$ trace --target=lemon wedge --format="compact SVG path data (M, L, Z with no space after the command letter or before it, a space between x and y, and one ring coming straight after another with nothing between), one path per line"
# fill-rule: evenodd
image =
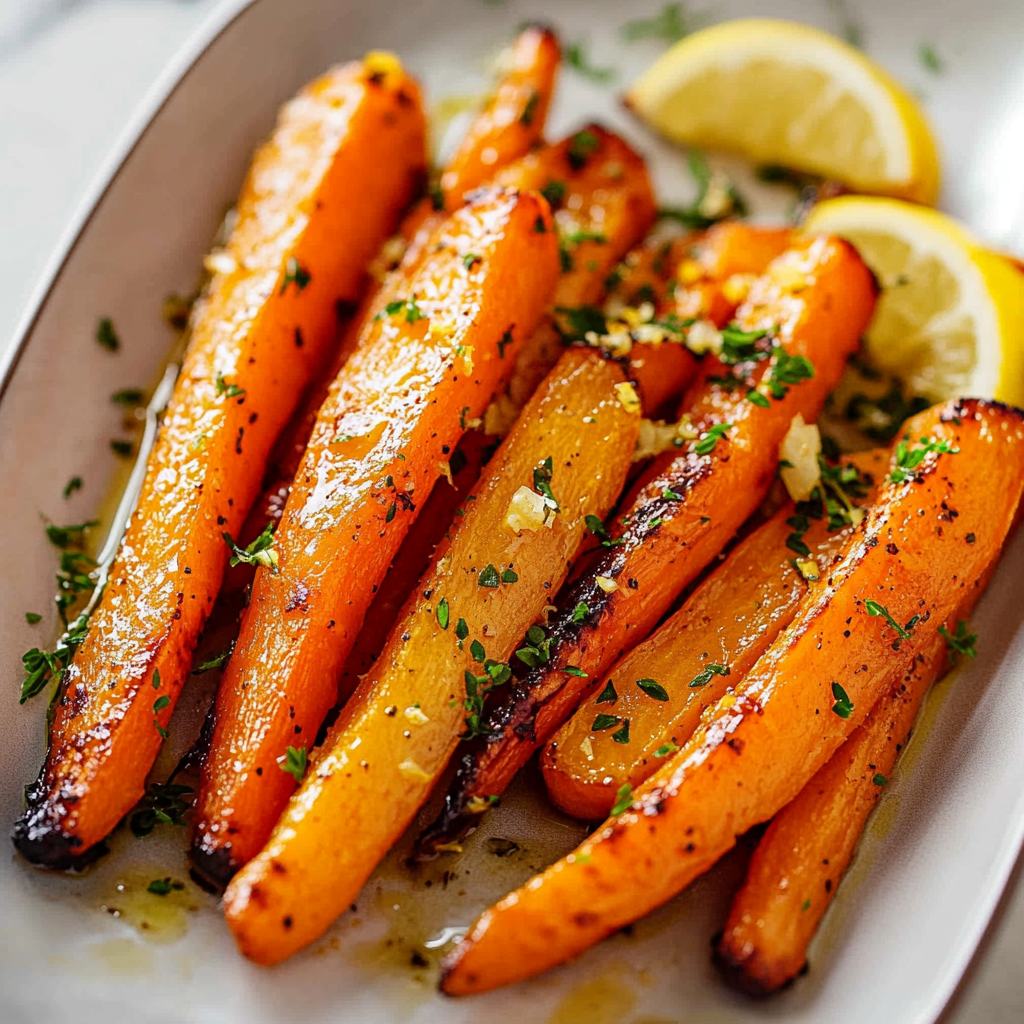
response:
M990 398L1024 406L1024 274L1006 258L981 248L966 228L940 212L896 200L857 196L826 201L813 208L804 226L806 231L835 234L851 242L874 273L882 290L865 340L869 361L878 369L900 380L908 392L936 402L959 396Z
M936 143L920 107L908 93L863 53L822 31L782 20L754 18L730 21L693 33L669 49L630 89L624 102L654 129L674 141L693 146L733 150L760 164L776 164L845 182L856 191L898 197L933 205L939 192L940 172Z

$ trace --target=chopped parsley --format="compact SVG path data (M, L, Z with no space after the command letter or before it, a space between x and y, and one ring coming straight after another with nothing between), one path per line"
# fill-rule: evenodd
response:
M567 151L567 158L571 167L575 170L581 170L586 164L589 159L600 147L600 139L591 131L585 129L578 132L570 139Z
M459 618L456 627L456 636L459 641L465 640L469 636L468 626L464 618Z
M72 547L81 547L84 542L84 536L92 528L98 525L99 520L92 520L81 524L71 525L62 527L51 524L46 527L46 534L51 543L62 550Z
M873 777L873 785L880 787L885 786L888 780L886 776L880 773L876 773Z
M289 257L285 264L285 272L279 292L282 296L290 284L294 284L300 293L311 281L311 274L301 266L295 257Z
M475 639L471 642L470 649L470 654L474 661L482 664L486 659L486 652L482 644L479 640Z
M95 339L100 346L111 352L115 352L119 351L121 343L119 338L115 330L112 320L108 317L103 317L98 321L95 334Z
M691 688L700 688L708 684L715 675L725 676L729 675L729 670L727 666L715 664L707 664L703 670L694 677L688 685Z
M919 467L928 454L958 454L960 449L943 440L939 441L925 437L920 437L920 446L913 448L909 447L907 438L901 440L896 444L895 455L896 465L890 475L890 480L895 483L901 483L911 479L916 475L914 471Z
M609 679L607 684L598 696L595 703L600 704L606 703L615 704L618 699L618 695L614 686L613 680Z
M27 623L31 625L38 624L42 619L42 614L31 612L26 612L24 616Z
M667 690L653 679L646 678L636 680L636 685L648 696L657 701L666 702L670 699Z
M478 575L478 585L482 587L493 588L498 588L501 581L499 573L493 564L489 563Z
M616 73L612 68L598 68L593 64L587 51L588 47L582 40L566 46L565 57L567 64L584 77L598 84L607 84L614 80Z
M591 727L591 732L604 731L617 725L621 720L618 716L601 713L596 716Z
M111 450L120 457L127 457L132 455L134 446L132 441L117 439L112 439L109 443Z
M698 195L693 203L686 207L663 208L658 211L659 218L676 221L685 227L694 230L704 229L723 219L733 216L744 216L747 211L747 204L731 182L720 173L713 173L704 155L700 150L691 148L687 155L689 170L698 187Z
M505 349L513 340L512 330L510 329L505 331L502 337L497 344L499 358L504 359L505 353Z
M180 890L184 888L183 884L179 882L172 883L171 877L166 877L161 879L155 879L150 882L147 887L148 892L156 895L163 896L169 895L173 888Z
M680 749L676 743L670 741L659 747L654 753L654 757L662 758L677 752Z
M612 547L620 545L624 543L624 538L612 539L608 533L606 526L598 516L593 514L587 514L584 518L585 525L588 531L595 537L600 540L603 547Z
M769 391L772 398L778 401L783 399L789 393L789 386L815 377L814 365L807 357L800 355L795 356L780 347L776 349L775 361L763 383Z
M944 69L943 63L933 46L927 43L922 43L918 49L918 57L921 64L926 70L935 75L941 74Z
M222 532L222 536L232 553L229 564L233 567L241 563L270 568L273 573L278 572L278 554L273 545L273 535L276 528L276 522L270 522L256 539L245 548L240 548L228 532Z
M278 762L279 768L292 776L297 784L301 783L307 769L308 760L306 746L297 749L291 746L287 746L284 759Z
M632 788L629 783L625 783L617 790L615 802L610 813L612 817L616 817L620 815L630 808L634 801Z
M222 668L230 658L233 652L234 646L234 641L226 649L217 654L212 656L193 670L194 674L200 674L212 670Z
M586 603L581 601L577 605L573 611L571 619L571 623L581 623L589 613L589 607Z
M462 259L464 267L471 270L474 266L482 261L482 257L480 255L471 252L464 255Z
M484 675L478 676L468 669L464 673L466 696L462 705L468 713L464 720L466 730L459 737L464 740L493 735L492 731L482 722L486 696L494 686L503 685L511 678L511 669L507 664L488 659L483 662Z
M767 350L757 348L757 342L768 337L769 330L762 330L744 331L734 323L730 323L722 329L722 348L719 358L725 365L735 365L746 362L767 359L772 353Z
M442 629L447 630L449 626L450 609L447 598L442 598L438 604L436 611L437 620Z
M795 504L794 515L786 520L794 532L789 535L786 542L787 547L803 558L809 558L812 552L803 539L804 534L810 529L811 521L826 518L828 531L832 532L859 525L866 513L854 503L867 497L871 481L870 477L860 475L855 466L847 464L831 465L820 454L818 458L820 483L814 487L808 499Z
M606 334L608 329L607 320L601 310L591 305L583 305L578 307L565 307L559 306L555 308L555 326L565 344L584 340L587 334L592 333L600 336Z
M873 440L888 442L894 438L906 420L929 407L930 403L926 398L916 395L906 398L899 384L895 382L891 389L879 398L872 399L862 393L855 394L846 405L845 417L854 422L860 431Z
M219 396L225 396L229 398L243 396L246 394L245 390L234 384L228 384L225 380L222 373L218 371L215 378L216 391Z
M519 122L526 126L531 126L534 120L540 99L540 95L536 90L532 90L529 96L522 112L519 118Z
M83 479L79 476L73 476L64 487L62 494L65 499L69 498L74 493L83 488Z
M831 690L836 703L832 706L832 711L841 718L847 719L851 716L854 706L843 687L837 682L832 682Z
M533 469L533 489L544 498L544 504L547 509L556 512L560 511L560 507L550 487L553 473L553 458L549 455Z
M628 744L630 741L629 729L630 725L630 719L625 719L619 729L612 734L613 741L620 744Z
M564 181L556 180L551 180L539 190L552 208L558 207L564 198L567 191L567 185Z
M699 456L703 456L711 454L714 450L719 440L732 428L732 424L726 423L711 426L693 446L693 452Z
M802 904L800 909L803 912L807 911L811 906L811 902L810 898L806 898Z
M381 319L385 316L394 316L403 313L405 321L411 324L415 323L421 319L426 319L426 315L417 304L416 296L414 293L410 298L395 300L386 304L383 310L376 315L375 319Z
M976 643L978 638L976 633L968 633L968 623L964 620L959 620L956 627L955 631L951 634L945 625L939 627L938 632L945 638L948 650L956 655L962 655L973 658L977 656Z
M113 404L133 408L142 406L144 398L143 392L139 389L129 388L117 391L110 396L110 400Z
M563 672L568 675L580 678L588 678L588 673L576 666L571 665L567 665L562 668Z

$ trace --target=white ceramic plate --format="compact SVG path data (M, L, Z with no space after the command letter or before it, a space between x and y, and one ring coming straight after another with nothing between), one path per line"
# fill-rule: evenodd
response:
M550 1024L718 1024L784 1019L797 1022L923 1024L936 1019L970 959L1016 858L1024 831L1024 615L1016 582L1024 571L1024 538L1017 538L976 615L980 658L939 688L812 950L810 975L771 1002L753 1004L723 989L709 965L708 947L743 867L741 850L667 907L568 966L530 983L464 1003L434 995L434 961L449 927L465 926L483 906L576 843L581 829L535 799L526 780L461 857L411 875L395 854L368 885L359 902L314 949L271 971L255 968L238 955L212 900L191 886L164 901L143 891L152 877L185 878L183 832L166 827L144 841L119 833L110 855L82 878L44 876L12 855L0 860L0 1019L35 1024L74 1017L83 1024L126 1019L157 1022L383 1022L546 1021ZM661 0L629 6L610 0L256 0L232 0L220 9L146 103L57 257L7 367L0 366L0 520L3 524L0 600L0 822L12 822L42 757L42 701L18 708L19 654L57 632L53 614L31 628L22 613L51 609L55 553L44 538L42 517L76 522L93 515L118 474L107 440L118 433L118 412L107 400L113 390L154 380L171 339L157 312L168 291L188 292L219 217L234 195L251 152L286 96L325 67L373 48L394 48L425 81L432 99L481 90L487 57L527 17L554 21L568 41L589 37L595 64L618 68L620 88L660 51L656 42L623 47L617 33L626 18L655 13ZM871 0L844 12L840 2L717 0L715 18L771 13L839 31L849 16L861 24L867 49L923 94L945 145L945 205L993 243L1020 252L1024 246L1024 60L1024 7L1016 0L937 0L913 5ZM615 89L597 87L565 70L551 126L555 135L596 115L626 132L650 156L663 201L685 199L690 188L678 154L656 143L616 108ZM168 759L190 741L202 695L191 692L175 716ZM117 357L99 349L92 337L100 315L112 315L125 345ZM927 73L916 56L923 41L937 49L947 68L940 78ZM517 840L521 850L498 858L487 838ZM65 503L60 491L72 475L83 476L86 487ZM761 191L758 201L779 206L786 194Z

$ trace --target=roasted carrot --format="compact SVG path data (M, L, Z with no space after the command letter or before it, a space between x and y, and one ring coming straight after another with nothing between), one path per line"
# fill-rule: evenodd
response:
M814 421L874 310L875 285L869 271L849 245L829 237L806 238L772 262L738 313L729 363L710 357L682 402L698 438L642 489L628 514L628 527L594 566L559 598L550 633L549 659L516 684L509 698L489 715L489 736L475 752L465 755L439 820L422 836L421 852L473 826L476 817L466 810L478 797L499 794L536 748L544 744L618 657L647 635L684 587L708 564L763 498L776 472L779 447L796 413ZM565 674L567 664L581 668L587 677Z
M102 599L63 682L48 757L15 833L16 846L33 862L57 868L75 863L108 833L140 797L230 555L221 533L237 533L258 493L268 453L332 337L335 302L356 302L364 288L366 263L393 229L425 170L425 126L418 88L392 56L380 54L325 74L285 107L273 135L257 152L239 200L237 224L225 249L211 261L217 272L193 314L191 342L148 469L139 501Z
M470 421L479 416L507 375L518 348L542 316L557 274L557 245L546 201L536 193L487 192L446 220L433 236L426 259L408 276L384 288L379 312L366 326L358 347L333 384L296 477L274 543L278 566L257 571L252 597L218 694L215 727L198 800L193 862L213 880L223 882L263 845L297 781L281 767L289 747L308 749L336 697L338 678L372 597L410 525Z
M442 218L435 207L446 206L450 211L462 205L466 192L489 182L502 167L527 155L543 135L560 59L557 38L546 28L528 25L520 32L499 64L506 69L492 97L478 114L446 172L442 197L426 196L405 216L395 236L386 242L370 266L380 280L402 265L407 272L419 261L424 245ZM355 347L366 318L374 314L378 288L371 291L357 310L344 302L337 305L340 337L324 371L314 377L301 403L272 450L263 491L241 533L241 543L248 544L262 532L269 521L278 521L330 384ZM237 589L247 586L252 580L252 567L242 563L228 573L228 582ZM509 180L505 187L525 189L543 186Z
M237 874L224 894L227 919L244 954L262 964L277 963L319 936L356 897L361 887L426 799L459 742L459 735L478 730L485 691L508 682L508 660L527 626L534 622L563 578L585 531L585 515L605 513L625 480L640 417L617 400L614 386L624 380L621 368L588 352L566 352L494 457L466 513L410 597L380 659L345 707L314 767L288 805L266 847Z
M452 481L440 480L432 490L375 596L347 660L339 682L338 701L344 703L356 688L359 678L369 671L383 650L393 625L413 588L430 565L436 546L443 541L457 517L465 513L467 498L477 485L481 469L493 454L498 443L478 429L467 432L449 462Z
M931 409L907 422L908 441L894 452L891 478L826 581L735 691L725 696L682 750L634 793L625 789L609 820L577 849L483 914L444 967L443 990L453 995L483 991L540 973L585 949L674 896L719 859L747 829L770 818L788 804L861 723L874 704L902 680L939 631L979 595L1015 519L1024 485L1024 412L982 400L961 400Z
M444 206L449 212L461 206L466 192L492 181L495 169L527 154L542 137L561 57L558 39L550 29L537 25L527 25L521 31L504 58L501 78L493 96L483 111L478 115L440 179L440 190Z
M852 479L842 484L838 474L812 498L795 509L792 502L738 545L716 571L697 587L683 606L650 637L616 663L545 749L541 764L549 794L558 807L580 818L604 819L609 813L623 784L637 787L694 733L703 712L739 682L793 618L809 590L820 586L834 557L841 551L854 525L874 499L873 481L881 481L887 471L889 450L880 449L845 460L854 467ZM830 515L826 500L837 510Z
M743 886L734 899L723 933L714 950L717 964L733 986L755 995L765 995L777 990L802 971L807 961L807 949L849 863L868 817L880 797L910 732L930 684L946 671L949 661L946 638L936 633L894 690L879 701L864 721L791 802L778 812L753 853ZM946 627L953 636L964 612L956 612Z
M531 154L500 172L495 181L508 187L540 189L551 200L559 236L562 274L554 300L555 307L578 307L600 302L606 291L608 277L627 253L640 242L656 219L656 201L644 160L619 136L597 124L591 124L553 146ZM558 359L564 346L553 321L548 318L530 338L519 358L507 390L513 409L520 409Z

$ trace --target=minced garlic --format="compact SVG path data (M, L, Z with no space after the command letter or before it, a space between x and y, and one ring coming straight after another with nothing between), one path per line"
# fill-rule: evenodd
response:
M425 771L414 761L410 759L400 763L398 767L400 771L409 776L422 781L431 781L431 775Z
M640 400L632 383L628 381L615 384L614 388L618 401L627 412L640 414L642 406Z
M418 706L414 705L406 708L404 712L405 718L414 725L422 725L429 722L429 718Z
M717 355L722 351L723 341L722 333L709 320L698 320L691 326L687 332L685 343L687 348L696 355L701 355L711 352Z
M596 576L595 580L597 584L603 592L610 594L620 590L619 586L615 580L609 577L601 576Z
M820 469L818 459L821 449L821 440L818 428L815 424L806 424L801 414L797 414L792 420L788 431L780 448L780 459L786 463L780 470L780 476L791 498L795 501L806 501L820 480Z
M517 535L524 531L535 531L545 526L552 528L554 519L553 510L548 508L542 495L524 485L519 487L510 500L504 523L506 528Z

